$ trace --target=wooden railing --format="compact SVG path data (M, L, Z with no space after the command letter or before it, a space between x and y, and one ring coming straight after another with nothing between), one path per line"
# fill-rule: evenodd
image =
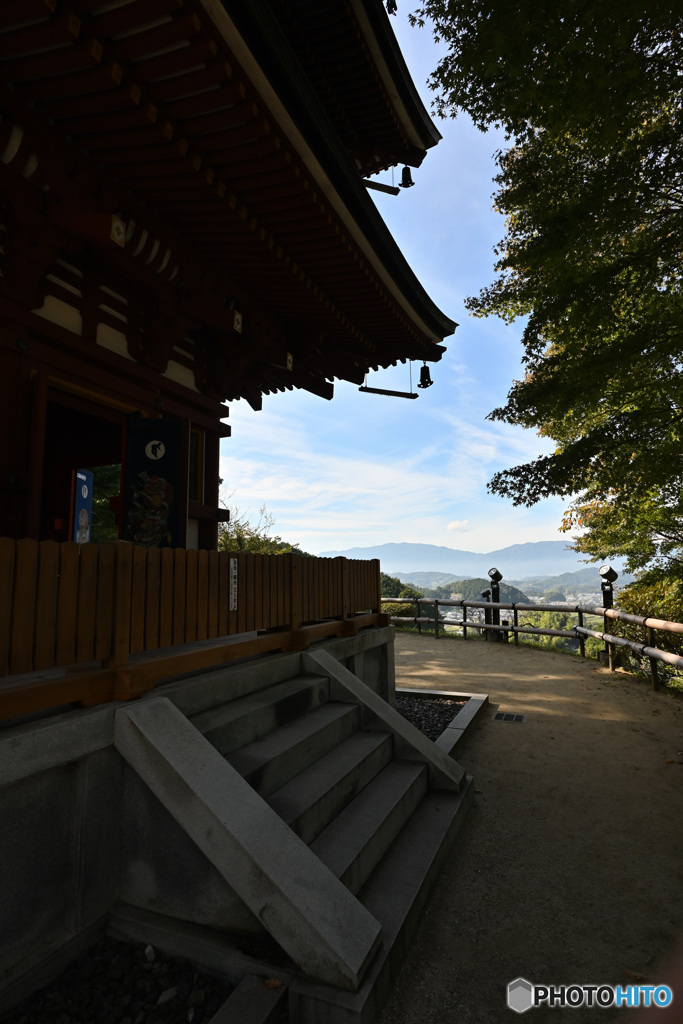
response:
M178 672L192 671L228 658L271 649L302 649L316 636L349 634L379 621L380 603L379 561L369 561L174 549L145 549L122 541L98 545L0 538L0 676L46 673L69 666L70 677L84 679L75 668L87 665L108 696L131 696L148 686L155 673L173 674L173 658ZM64 692L53 691L53 699L100 699L97 692L78 687L79 697L70 685ZM16 690L10 677L3 685L0 697ZM26 713L26 708L15 700L10 714ZM22 681L21 688L38 686L35 679ZM241 634L251 634L240 646L233 640Z

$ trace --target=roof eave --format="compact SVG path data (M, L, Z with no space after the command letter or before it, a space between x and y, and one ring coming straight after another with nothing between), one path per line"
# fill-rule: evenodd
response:
M443 313L430 298L410 267L363 185L356 168L340 141L322 106L311 92L310 87L278 24L264 0L253 0L248 4L226 0L199 0L206 12L234 51L237 46L240 59L255 79L272 109L277 112L283 128L346 225L398 302L435 343L454 332L457 324ZM239 33L243 46L235 36L235 30Z
M422 158L426 155L426 150L436 145L442 137L420 98L409 70L404 59L382 0L349 0L358 22L365 28L365 40L372 54L387 91L393 102L412 144L423 151Z

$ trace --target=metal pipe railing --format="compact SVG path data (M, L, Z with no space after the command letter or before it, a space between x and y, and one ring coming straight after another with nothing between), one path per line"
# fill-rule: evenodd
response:
M646 644L640 644L623 637L614 636L606 633L576 626L575 630L585 635L594 637L603 640L608 643L629 648L639 655L669 664L678 669L683 669L683 657L672 654Z
M613 669L613 648L617 646L629 649L639 656L649 658L653 690L658 688L657 662L665 663L683 671L683 657L662 650L654 646L654 630L683 635L683 624L624 612L612 607L606 608L601 606L563 603L543 604L532 604L516 602L494 602L462 599L408 598L381 598L381 604L409 604L417 607L418 616L392 616L392 622L434 626L435 635L438 639L438 611L440 607L456 607L462 610L463 618L441 620L442 625L463 628L463 638L467 638L467 628L474 628L488 632L512 633L517 644L519 634L534 634L579 639L581 655L585 655L585 637L592 637L603 640L607 645L610 669ZM591 629L583 625L583 615L591 615L639 626L647 630L648 643L640 643L602 631ZM578 625L566 630L518 625L518 612L567 612L577 614ZM514 614L514 624L498 624L468 620L466 616L468 608L483 609L512 610ZM422 604L433 605L435 610L434 618L418 615Z
M640 616L624 612L614 608L605 609L598 606L585 606L580 609L590 614L594 614L647 628L660 630L679 634L683 634L683 623L672 622L670 621Z

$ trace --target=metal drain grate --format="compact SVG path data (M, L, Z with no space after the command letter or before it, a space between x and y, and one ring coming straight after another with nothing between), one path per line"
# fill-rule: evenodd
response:
M526 716L519 714L507 713L499 712L494 715L494 720L518 723L524 723L526 720Z

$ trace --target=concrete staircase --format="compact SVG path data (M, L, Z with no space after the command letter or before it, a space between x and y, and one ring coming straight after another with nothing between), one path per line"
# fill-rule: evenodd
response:
M251 959L249 974L276 975L288 986L289 1018L299 1024L368 1024L376 1020L411 941L432 886L451 849L472 797L472 782L463 769L402 718L391 706L323 650L301 655L298 673L245 691L227 701L217 681L198 708L196 693L184 707L181 688L118 712L117 748L249 910L239 927L265 931L281 950L275 967L266 957ZM144 926L144 908L114 914L114 931L124 936ZM147 939L172 947L172 927L147 916ZM188 953L191 930L185 929L169 952ZM225 964L228 946L216 957Z

